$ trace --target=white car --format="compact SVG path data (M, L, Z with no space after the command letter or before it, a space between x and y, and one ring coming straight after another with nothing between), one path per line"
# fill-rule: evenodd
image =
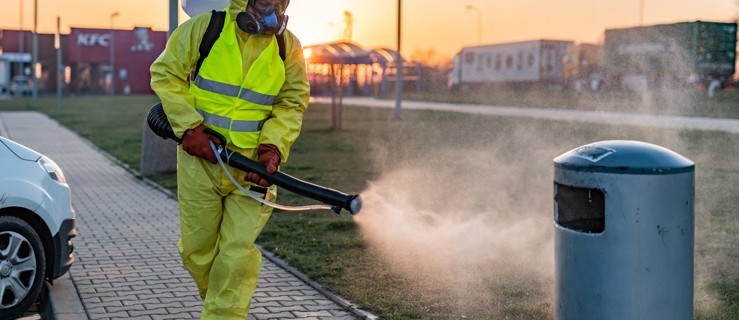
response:
M33 86L32 82L30 78L25 76L15 76L12 80L10 84L9 90L11 95L18 96L29 96L32 94Z
M70 201L71 192L61 169L49 158L9 139L0 136L0 319L12 319L24 313L37 299L45 280L50 282L66 273L74 262L72 238L76 237L75 214Z

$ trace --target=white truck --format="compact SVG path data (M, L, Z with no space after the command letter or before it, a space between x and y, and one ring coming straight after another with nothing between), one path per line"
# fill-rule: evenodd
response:
M563 79L563 60L568 48L574 44L572 41L552 40L541 40L528 41L466 47L452 58L452 68L449 74L448 85L454 92L462 87L482 86L491 84L549 82L561 83Z

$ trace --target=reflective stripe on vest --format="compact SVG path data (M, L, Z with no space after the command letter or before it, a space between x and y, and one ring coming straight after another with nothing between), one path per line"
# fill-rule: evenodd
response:
M225 23L220 35L202 64L198 75L191 79L190 92L195 99L195 107L203 117L205 125L226 137L229 143L242 148L257 148L262 126L270 115L277 96L285 80L285 69L284 62L279 54L279 46L274 36L249 36L243 48L240 48L234 23L226 9ZM249 55L253 52L258 56L248 69L244 71L242 51Z
M204 118L203 123L207 125L210 125L224 129L230 128L234 131L247 132L255 132L260 131L265 121L243 121L233 120L233 121L229 118L208 113L202 110L198 109L198 113Z
M215 93L234 97L238 97L243 100L257 104L269 106L273 105L276 98L277 97L263 94L244 88L243 89L239 86L230 85L225 83L221 83L213 80L204 79L199 75L195 77L194 83L201 89Z

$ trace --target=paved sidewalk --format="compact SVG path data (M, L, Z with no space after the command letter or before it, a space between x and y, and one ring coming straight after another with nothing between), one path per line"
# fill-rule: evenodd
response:
M84 139L42 114L34 112L0 112L0 133L50 157L62 167L72 190L72 201L76 212L78 236L74 241L76 261L68 275L56 280L50 297L58 319L187 319L200 317L201 302L194 284L182 266L176 247L179 234L177 203L172 197L155 186L138 178ZM357 309L348 302L329 293L282 262L267 253L263 262L258 288L252 301L250 319L353 319L361 317L374 318L371 314Z
M739 119L732 119L641 114L632 113L597 111L525 107L482 105L417 101L403 100L401 108L411 110L429 110L459 112L475 114L547 119L556 120L649 127L676 128L727 132L734 133L739 133ZM382 108L395 108L395 101L391 100L368 97L343 97L343 104L356 106ZM313 101L329 104L332 100L328 97L315 97Z

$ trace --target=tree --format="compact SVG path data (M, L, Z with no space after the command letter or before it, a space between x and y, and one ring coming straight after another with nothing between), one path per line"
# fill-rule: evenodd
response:
M408 58L412 61L418 62L425 66L434 67L443 67L447 66L451 58L449 56L438 53L433 47L425 50L416 47Z

